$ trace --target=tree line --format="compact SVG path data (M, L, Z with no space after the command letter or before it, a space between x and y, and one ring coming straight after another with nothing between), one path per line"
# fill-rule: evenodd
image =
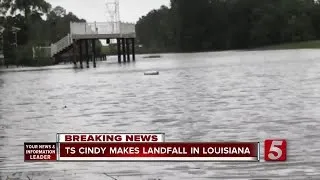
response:
M237 49L244 49L291 42L315 40L320 38L320 5L318 1L310 0L202 0L195 1L193 0L170 0L170 7L163 6L159 9L153 10L146 15L141 17L136 25L136 31L138 43L143 45L144 48L137 48L137 51L146 52L166 52L171 51L180 52L203 51ZM5 57L7 57L6 64L25 65L47 65L53 62L49 59L33 58L33 47L42 46L50 46L50 44L59 40L69 33L69 24L71 21L78 22L84 22L85 20L79 18L71 12L67 13L65 9L59 6L52 9L50 4L44 0L0 0L0 25L5 27L3 44ZM16 27L21 28L16 37L11 31L12 27ZM115 46L108 51L116 52Z
M69 33L69 24L71 21L76 22L85 22L85 20L79 18L71 12L67 13L65 9L59 6L52 8L51 4L50 4L44 0L0 0L0 26L4 26L5 30L3 33L3 51L5 57L6 57L5 61L6 65L26 65L30 66L43 65L50 65L53 61L45 55L37 54L40 57L34 58L34 51L33 47L49 47L51 43L56 42L65 36ZM14 27L20 28L16 37L12 30L13 26ZM44 51L43 51L45 53L49 53Z
M318 1L310 0L210 0L171 0L170 7L163 6L159 9L153 10L146 15L140 18L136 26L137 39L144 47L150 51L179 51L183 52L221 50L236 49L244 49L253 48L282 43L304 41L314 40L320 38L320 5Z

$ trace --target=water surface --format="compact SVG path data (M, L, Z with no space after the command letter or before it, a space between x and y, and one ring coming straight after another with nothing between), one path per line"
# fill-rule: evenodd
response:
M107 174L121 180L138 180L154 178L168 179L252 179L256 178L285 179L320 179L320 50L286 50L282 51L234 51L207 53L181 54L164 54L160 59L144 59L138 55L136 63L118 65L115 57L110 57L107 62L98 62L98 68L80 69L73 69L71 64L43 68L1 69L0 74L0 175L4 179L8 177L32 178L33 180L60 179L84 179L101 180L110 179ZM56 132L112 133L119 132L137 133L142 132L165 132L167 141L262 141L267 138L288 138L288 161L284 163L214 163L207 162L185 163L146 162L136 163L81 162L73 163L23 163L23 142L28 141L55 141ZM159 70L160 76L144 76L144 71Z

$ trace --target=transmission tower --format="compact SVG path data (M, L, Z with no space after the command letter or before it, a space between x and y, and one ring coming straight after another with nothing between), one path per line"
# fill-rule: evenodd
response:
M119 33L120 25L120 19L119 4L119 0L106 0L107 14L107 21L111 26L112 30L112 33Z

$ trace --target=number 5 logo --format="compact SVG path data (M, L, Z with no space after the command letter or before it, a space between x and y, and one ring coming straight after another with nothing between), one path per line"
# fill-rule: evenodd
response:
M286 161L287 148L287 144L286 140L281 139L275 140L268 139L266 140L265 141L265 153L264 155L265 161Z

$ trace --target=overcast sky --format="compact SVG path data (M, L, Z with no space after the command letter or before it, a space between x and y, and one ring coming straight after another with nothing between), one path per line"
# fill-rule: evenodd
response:
M106 21L107 17L107 13L106 0L46 0L54 7L59 5L65 8L67 12L71 11L72 12L79 17L85 19L89 22L95 22L93 21L102 22ZM153 9L158 9L161 5L165 5L169 6L171 0L119 0L120 8L120 15L121 21L130 22L134 23L142 16L146 14Z

